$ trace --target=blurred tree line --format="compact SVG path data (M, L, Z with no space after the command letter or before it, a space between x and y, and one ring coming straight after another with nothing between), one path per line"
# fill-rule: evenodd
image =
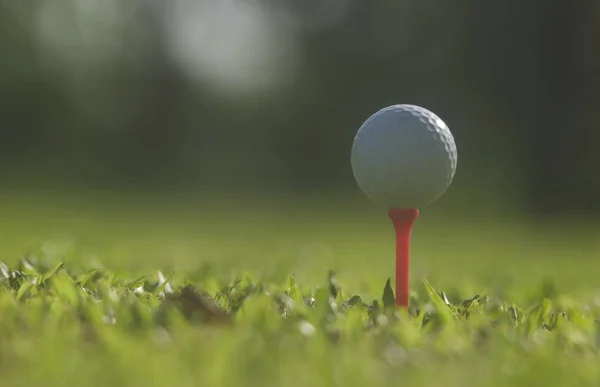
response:
M0 1L0 171L5 181L74 181L83 184L172 185L244 189L253 187L301 190L355 189L348 156L354 134L362 122L377 109L393 103L413 103L427 107L443 117L455 135L459 149L459 172L456 183L474 192L485 187L499 194L515 191L529 210L539 213L572 211L600 213L598 197L600 190L600 112L600 2L595 0L529 0L506 2L419 0L374 1L356 0L207 0L203 1L81 0L50 2L32 1Z

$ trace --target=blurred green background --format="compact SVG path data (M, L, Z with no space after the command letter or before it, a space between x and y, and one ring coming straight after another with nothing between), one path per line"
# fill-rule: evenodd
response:
M368 201L355 184L350 167L350 148L357 129L370 114L389 104L410 103L425 106L444 119L455 136L459 154L457 175L445 196L424 210L414 234L415 273L424 273L438 264L437 274L449 281L466 272L481 283L525 276L565 275L564 283L580 283L592 275L599 249L596 220L600 213L599 133L600 67L600 2L592 1L531 0L516 2L414 0L380 1L340 0L301 1L237 0L173 1L109 0L37 1L0 1L0 165L1 221L0 252L10 260L31 251L65 256L74 248L78 258L101 259L125 270L146 270L159 264L181 267L209 259L228 269L276 260L300 271L305 256L319 270L331 267L354 268L355 277L365 278L361 266L380 281L393 270L391 228L383 210ZM48 240L63 247L47 247Z

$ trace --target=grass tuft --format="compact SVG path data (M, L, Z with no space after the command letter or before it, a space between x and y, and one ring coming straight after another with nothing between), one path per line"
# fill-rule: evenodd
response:
M321 284L300 284L292 274L281 283L261 281L247 274L227 281L208 277L194 283L174 272L166 276L161 272L132 279L122 278L101 268L90 268L78 273L63 262L52 263L23 259L14 268L0 262L0 339L3 344L0 361L11 367L7 377L32 386L42 374L46 383L59 384L66 379L82 385L103 384L127 380L155 385L233 385L342 386L385 385L399 381L410 384L479 385L593 385L600 380L597 364L600 347L600 305L594 301L580 302L559 295L544 284L530 305L519 305L490 295L478 294L451 300L447 294L460 295L460 289L440 290L423 277L424 292L413 292L410 310L396 308L390 278L385 282L381 298L367 302L351 288L341 288L333 271L329 271ZM36 366L36 374L23 372Z

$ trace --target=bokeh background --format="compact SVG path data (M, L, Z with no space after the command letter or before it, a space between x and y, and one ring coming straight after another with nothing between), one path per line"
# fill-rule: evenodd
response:
M459 171L452 191L460 191L466 203L509 201L511 206L535 213L598 213L600 142L598 102L600 98L600 4L596 1L533 0L495 4L471 0L449 3L437 0L362 1L358 0L285 1L251 0L155 1L79 0L66 2L9 1L0 3L0 146L1 190L27 185L65 184L84 187L171 187L219 190L346 191L356 191L349 164L349 149L357 128L371 113L391 103L415 103L429 108L445 119L455 135L459 149Z
M429 252L454 251L477 262L484 255L489 276L499 275L489 265L509 253L500 248L508 237L511 254L527 256L534 272L542 276L541 263L554 253L552 273L572 271L573 282L594 270L597 229L561 227L561 217L595 221L600 214L600 109L600 1L529 0L516 2L413 0L377 1L351 0L278 1L264 0L75 0L71 1L0 1L0 190L2 198L4 253L15 257L34 244L65 230L93 239L111 232L130 243L140 231L166 220L150 217L180 201L161 197L173 192L214 210L209 216L187 204L188 226L204 221L212 225L175 231L156 230L145 236L146 249L131 251L90 249L137 264L153 253L174 265L182 265L184 252L148 235L169 235L171 242L187 232L191 239L212 241L189 249L216 257L223 246L246 243L229 239L236 232L256 243L258 223L283 230L303 216L306 227L294 234L303 244L273 248L272 239L257 249L265 257L280 254L292 267L308 249L326 268L331 249L347 256L361 256L378 244L383 258L392 254L388 220L357 189L350 166L350 148L357 129L370 114L389 104L410 103L427 107L445 120L454 134L459 152L457 176L446 194L435 204L415 239L427 264L448 260L444 256L426 261ZM514 225L500 226L497 215L510 213L542 218L560 231L528 233ZM79 204L95 194L114 199L121 223L103 217L104 207ZM321 208L341 209L333 222L316 216ZM456 215L476 220L460 229L449 226ZM569 251L579 253L581 265L567 266ZM358 210L369 212L371 224L352 216ZM50 197L69 198L60 211ZM386 260L377 278L389 273L392 262ZM344 224L352 237L331 231ZM171 217L171 224L182 224L182 218ZM455 274L465 271L465 265L456 265ZM353 237L355 245L343 247Z

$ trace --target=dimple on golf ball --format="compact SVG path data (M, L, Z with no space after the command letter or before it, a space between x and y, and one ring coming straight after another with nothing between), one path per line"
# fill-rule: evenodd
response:
M446 124L437 115L426 109L415 105L399 104L384 108L370 116L359 129L354 140L351 153L351 163L355 179L364 193L375 202L389 208L408 209L419 208L431 203L440 197L447 189L454 177L457 165L457 148L452 134Z

